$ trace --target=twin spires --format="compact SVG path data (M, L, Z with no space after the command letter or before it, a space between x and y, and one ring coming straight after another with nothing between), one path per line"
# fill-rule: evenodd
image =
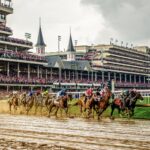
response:
M44 41L42 32L41 23L41 18L39 21L39 31L38 35L37 44L35 45L36 47L36 53L39 54L45 54L45 49L46 45Z
M38 35L37 44L35 45L36 47L36 53L40 55L43 54L45 54L45 50L46 44L45 44L42 32L41 24L41 20L40 18L39 25L39 31ZM75 56L75 52L76 52L74 48L72 40L71 32L70 30L70 35L68 47L67 52L67 61L75 61L76 60Z

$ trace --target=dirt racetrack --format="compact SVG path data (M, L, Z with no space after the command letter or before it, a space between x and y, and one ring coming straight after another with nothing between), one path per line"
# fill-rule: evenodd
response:
M114 150L150 150L150 121L136 120L114 120L112 121L108 119L104 119L99 122L91 120L81 119L60 119L41 117L24 116L6 115L0 114L0 149L5 150L21 149L34 150L50 150L48 149L56 150L54 149L69 150L77 149L86 150L101 150L105 149Z

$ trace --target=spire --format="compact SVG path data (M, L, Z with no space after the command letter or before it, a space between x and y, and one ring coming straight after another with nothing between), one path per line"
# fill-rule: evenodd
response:
M41 27L41 18L39 18L39 32L37 42L36 47L40 46L44 46L45 48L46 45L44 41Z
M67 52L75 52L75 51L72 40L71 31L71 27L70 30L70 35L68 47Z

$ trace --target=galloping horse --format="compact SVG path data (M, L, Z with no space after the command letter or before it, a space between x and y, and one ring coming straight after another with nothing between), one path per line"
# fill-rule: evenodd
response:
M112 94L110 89L108 88L106 88L103 96L100 101L96 101L98 102L94 101L94 106L92 107L96 110L98 117L98 121L100 118L100 117L105 110L106 110L109 105L109 100Z
M40 93L39 93L35 95L35 99L34 103L35 107L35 115L37 112L37 110L40 106L41 108L41 110L40 111L42 115L42 110L44 106L43 100L44 98L42 94Z
M27 96L26 103L26 110L27 116L29 112L33 106L36 98L34 93L32 96Z
M83 108L84 108L84 111L88 110L88 115L87 116L89 119L91 112L92 114L93 102L94 104L95 95L93 94L86 102L85 104L85 94L83 94L79 99L74 105L74 106L79 105L80 107L80 111L81 115L83 112Z
M10 100L8 101L9 105L9 109L11 114L11 107L13 106L15 111L16 109L17 111L17 106L19 106L19 99L17 94L15 94L11 93L9 96Z
M72 95L71 94L67 94L67 95L62 97L59 99L54 99L56 100L52 99L51 100L49 99L50 106L49 107L49 116L50 118L50 114L52 110L52 108L56 107L54 108L56 108L55 115L57 118L57 113L60 108L62 112L62 109L64 109L67 116L68 110L68 100L72 100ZM61 115L62 117L62 114Z
M119 115L121 111L124 112L126 111L128 115L128 117L132 117L134 114L134 109L136 105L136 103L138 99L143 100L143 98L141 94L139 93L141 92L131 91L129 95L125 101L125 108L123 107L123 103L121 99L119 98L115 98L111 105L111 113L110 117L112 118L113 113L116 107L118 110Z
M26 107L26 103L27 95L28 94L24 93L20 95L20 103L19 101L20 105L24 105L22 106Z

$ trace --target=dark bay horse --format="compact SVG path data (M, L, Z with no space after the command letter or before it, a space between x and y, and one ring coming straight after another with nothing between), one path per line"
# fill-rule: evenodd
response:
M118 112L120 115L121 111L125 113L126 112L128 116L128 117L132 117L134 114L134 109L136 105L136 103L138 99L143 100L143 98L141 94L139 93L141 92L131 91L128 97L126 98L125 103L125 107L123 107L123 103L121 99L122 98L115 98L111 105L111 113L110 118L112 118L114 110L117 109L118 109Z
M68 101L71 100L72 100L72 95L70 94L65 95L67 96L63 96L59 99L52 99L48 102L50 103L49 110L49 118L53 108L56 108L55 115L57 118L57 113L59 109L61 109L61 113L63 108L64 109L67 116L68 110ZM62 117L62 113L61 114Z
M105 110L106 110L109 105L109 100L112 95L111 90L108 88L106 88L103 96L100 101L98 101L96 102L95 100L93 105L95 105L93 107L97 113L98 117L98 121L100 118L100 117Z
M32 96L27 96L25 108L26 108L26 110L27 116L29 112L34 105L36 97L34 93Z

